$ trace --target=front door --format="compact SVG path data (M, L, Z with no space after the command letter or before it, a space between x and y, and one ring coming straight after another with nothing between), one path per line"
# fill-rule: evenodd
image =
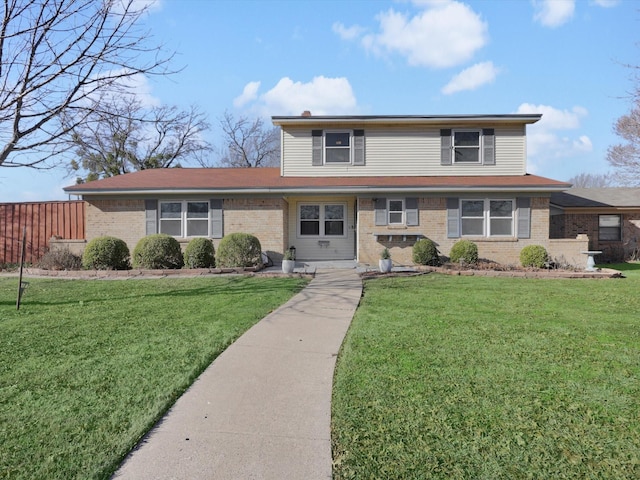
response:
M328 198L299 198L290 203L290 218L296 219L290 223L290 244L296 247L296 255L298 260L353 260L355 256L355 225L354 209L355 199L338 197Z

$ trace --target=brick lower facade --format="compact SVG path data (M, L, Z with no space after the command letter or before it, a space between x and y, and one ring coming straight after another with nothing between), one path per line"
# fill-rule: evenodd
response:
M418 200L419 218L419 225L412 227L401 227L375 226L374 217L374 203L372 199L359 199L358 233L359 237L359 262L376 265L382 250L387 247L395 264L412 265L412 247L416 240L416 235L421 235L434 241L441 255L448 256L452 246L461 238L447 238L447 213L445 197L423 197ZM549 199L545 197L532 197L531 202L531 237L526 239L507 238L463 237L477 244L480 258L508 265L519 265L519 254L524 246L534 244L548 247L549 235Z
M412 265L412 247L418 237L424 236L434 241L442 255L448 256L453 245L460 238L447 238L447 218L446 197L418 197L419 225L406 227L376 226L374 221L375 213L373 198L357 198L357 218L356 225L358 262L377 266L380 253L385 247L389 248L395 265ZM295 225L296 219L289 216L295 214L284 197L271 196L267 197L232 197L223 199L223 226L224 234L239 232L254 234L260 241L263 249L275 263L280 262L284 251L289 247L291 224ZM581 264L584 259L579 253L586 248L586 240L549 242L549 197L532 197L530 202L531 212L531 227L530 238L522 239L510 238L465 237L477 243L480 258L508 265L519 264L519 254L524 246L534 244L545 246L553 256L554 250L575 260L575 264ZM121 199L99 198L87 198L86 217L86 241L105 234L124 239L132 252L138 241L146 235L145 200L137 198ZM640 238L640 214L628 224L633 225L635 238ZM190 239L179 239L184 248ZM220 239L214 239L214 246L218 247ZM569 230L570 223L561 227ZM588 230L587 234L592 238L593 232ZM576 224L585 219L576 219ZM551 224L556 230L559 225ZM597 219L596 215L596 239L597 235Z
M279 261L284 250L288 245L287 231L288 213L287 203L283 198L231 198L223 200L223 222L224 234L240 232L254 235L260 240L262 248L274 260ZM95 199L87 198L86 217L86 240L89 241L99 236L110 235L124 240L132 252L140 239L146 235L145 203L144 199ZM178 239L184 248L190 239ZM216 249L220 239L213 239Z

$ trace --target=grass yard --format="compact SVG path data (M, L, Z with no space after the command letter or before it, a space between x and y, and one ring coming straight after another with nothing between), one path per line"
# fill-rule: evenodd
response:
M433 274L417 277L367 280L363 298L339 356L333 396L334 479L601 479L640 479L640 269L628 265L628 278L605 280L553 280L451 276Z
M30 280L19 312L15 308L18 278L0 278L0 478L23 479L71 479L108 478L124 456L213 359L246 330L301 289L307 281L293 278L220 277L215 278L136 280L120 281Z

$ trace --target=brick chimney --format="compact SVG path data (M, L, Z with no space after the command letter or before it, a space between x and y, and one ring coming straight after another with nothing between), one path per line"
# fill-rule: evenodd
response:
M312 116L310 111L308 110L306 110L302 112L301 116L304 117L310 117Z

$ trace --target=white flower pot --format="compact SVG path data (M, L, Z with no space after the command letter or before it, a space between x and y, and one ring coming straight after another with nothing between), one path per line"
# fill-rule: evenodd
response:
M392 267L392 260L390 259L380 259L379 262L379 269L381 273L388 273L391 271Z
M293 273L295 265L295 260L283 260L282 263L282 269L283 273Z

